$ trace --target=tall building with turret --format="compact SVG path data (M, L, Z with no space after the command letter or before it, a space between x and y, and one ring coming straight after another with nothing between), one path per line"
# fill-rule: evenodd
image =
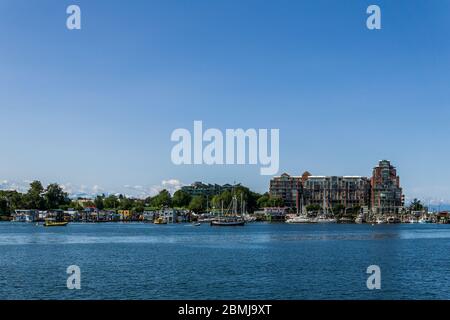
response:
M400 186L400 180L395 167L391 164L389 160L380 160L377 166L373 168L373 172L371 180L371 194L372 212L376 214L388 215L391 214L399 214L403 205L402 196L402 189Z

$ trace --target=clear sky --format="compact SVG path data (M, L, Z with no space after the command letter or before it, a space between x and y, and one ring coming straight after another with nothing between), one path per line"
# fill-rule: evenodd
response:
M384 1L346 0L270 1L248 0L71 1L55 0L28 1L18 0L0 0L0 188L23 185L33 179L64 184L69 192L93 192L100 191L145 194L199 180L218 183L241 182L260 192L267 191L270 177L259 175L259 166L176 166L170 161L171 133L176 128L192 128L194 120L202 120L206 128L280 128L280 173L301 174L305 169L314 174L333 175L369 175L379 159L390 159L398 169L406 196L450 202L450 89L450 2L446 0ZM82 13L82 30L70 31L66 28L66 7L71 4L80 5ZM371 31L366 28L366 7L377 3L382 9L382 30Z

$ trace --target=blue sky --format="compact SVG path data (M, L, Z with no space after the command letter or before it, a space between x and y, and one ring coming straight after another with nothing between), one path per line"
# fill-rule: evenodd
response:
M324 1L191 0L131 1L0 0L0 187L20 186L32 179L65 184L69 191L101 191L145 194L199 180L218 183L241 182L260 192L267 191L270 177L259 175L259 166L174 166L170 159L171 148L170 133L177 128L192 128L194 120L202 120L206 128L280 128L280 171L298 175L307 170L314 174L333 175L369 175L379 159L389 159L397 166L406 196L450 202L449 138L450 94L450 2L445 0L419 1ZM71 4L80 5L82 13L82 31L66 30L66 7ZM382 30L371 31L366 28L366 7L377 3L382 9Z

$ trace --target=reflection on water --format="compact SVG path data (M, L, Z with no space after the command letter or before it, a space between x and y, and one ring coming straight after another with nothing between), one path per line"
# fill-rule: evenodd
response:
M444 289L450 287L450 258L446 253L450 248L450 225L316 225L296 225L256 223L234 228L212 228L207 224L192 229L184 225L122 224L70 224L66 227L52 228L19 223L0 223L0 297L10 299L20 298L33 299L288 299L450 299L450 293ZM65 268L73 264L79 265L83 275L82 291L70 291L65 288ZM381 267L383 278L382 291L368 291L365 285L367 265L377 264Z
M243 228L236 228L232 230L221 230L217 228L211 228L206 224L199 228L179 228L184 225L158 226L147 224L112 224L91 224L73 223L65 228L47 228L30 224L18 223L1 223L0 245L56 244L135 243L178 243L185 244L199 242L195 245L208 245L206 244L233 240L233 245L240 244L279 241L344 241L400 239L450 239L450 225L374 225L303 225L269 224L257 223L248 225Z

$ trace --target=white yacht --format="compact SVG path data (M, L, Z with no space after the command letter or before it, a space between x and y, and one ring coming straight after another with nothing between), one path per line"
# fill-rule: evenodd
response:
M337 223L337 219L323 216L321 216L316 219L317 224L318 223Z
M428 218L428 219L424 217L423 217L417 222L422 224L427 223L432 223L431 219Z
M314 223L316 222L312 219L311 219L306 216L296 216L291 218L290 218L286 220L286 223Z
M243 217L246 222L254 222L256 221L256 217L247 213L248 214L244 214Z
M359 216L355 219L355 223L360 224L365 223L365 219L364 219L363 215L357 215Z
M390 224L394 224L399 223L401 222L399 218L392 216L391 216L387 218L387 223Z

